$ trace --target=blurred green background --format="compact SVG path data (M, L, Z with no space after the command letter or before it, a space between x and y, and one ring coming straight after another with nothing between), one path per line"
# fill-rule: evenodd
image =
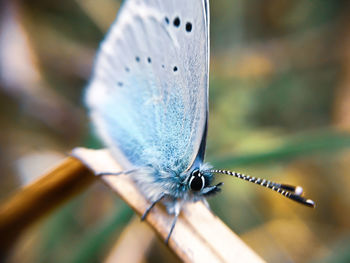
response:
M337 0L308 1L302 0L211 0L210 120L206 160L216 167L230 169L280 182L302 185L308 196L317 202L317 209L307 208L285 199L273 192L232 178L220 177L225 183L222 193L208 200L214 212L260 255L269 262L350 262L350 134L350 2ZM90 74L95 53L100 42L119 9L120 1L112 0L11 1L0 0L0 202L57 163L74 147L83 146L97 148L102 146L91 132L82 99L82 94ZM100 262L105 259L134 214L121 200L101 184L96 184L87 191L30 229L19 241L8 262ZM159 242L154 240L141 262L175 262L179 261ZM134 253L135 249L130 245L126 255Z

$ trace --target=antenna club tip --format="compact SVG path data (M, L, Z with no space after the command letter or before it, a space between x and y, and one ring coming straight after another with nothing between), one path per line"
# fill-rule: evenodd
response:
M314 208L316 207L316 205L314 201L310 199L307 199L306 202L307 205Z
M297 195L301 195L303 192L303 188L300 186L296 186L295 190L295 194ZM311 199L310 201L312 201Z

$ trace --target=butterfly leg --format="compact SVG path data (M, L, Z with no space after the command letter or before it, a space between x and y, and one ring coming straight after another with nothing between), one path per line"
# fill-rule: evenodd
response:
M131 169L131 170L116 172L96 172L95 175L97 176L112 175L119 175L124 174L126 175L134 172L138 170L136 169Z
M183 204L183 202L177 202L175 206L175 215L169 232L167 237L165 241L165 244L168 244L168 242L173 231L178 218Z
M160 197L153 202L152 203L146 210L144 213L141 218L141 221L145 220L145 218L146 218L148 214L155 205L157 203L163 199L165 195L166 194L162 194Z
M210 206L207 200L205 199L203 199L201 200L203 204L204 204L206 208L210 210Z

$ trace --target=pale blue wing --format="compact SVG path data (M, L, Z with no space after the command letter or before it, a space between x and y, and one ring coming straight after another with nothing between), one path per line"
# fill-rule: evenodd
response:
M102 43L96 59L93 75L87 90L86 101L98 132L118 160L124 168L139 166L153 165L165 170L170 169L181 172L191 167L195 160L202 159L204 154L208 104L209 26L208 0L128 0L124 4L109 32Z

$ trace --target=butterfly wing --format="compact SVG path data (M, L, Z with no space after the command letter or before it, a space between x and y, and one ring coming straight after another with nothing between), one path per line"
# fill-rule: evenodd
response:
M121 164L125 169L137 166L153 165L165 169L181 172L191 167L195 160L203 159L205 144L208 103L209 19L208 0L128 0L124 4L116 20L102 43L96 59L93 75L87 90L85 98L95 125L99 134Z

